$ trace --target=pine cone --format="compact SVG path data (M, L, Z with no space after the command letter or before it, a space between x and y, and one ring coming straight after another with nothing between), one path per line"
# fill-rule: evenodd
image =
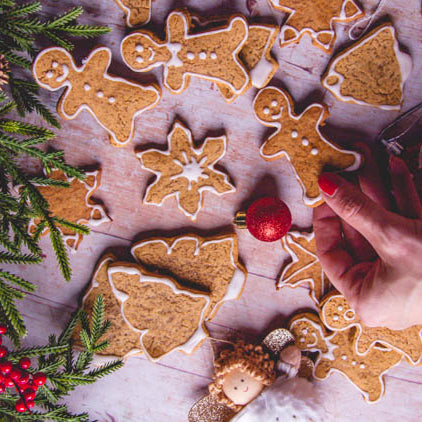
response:
M9 63L2 53L0 56L0 86L8 83L9 77L8 73L9 71ZM0 89L1 91L1 87Z

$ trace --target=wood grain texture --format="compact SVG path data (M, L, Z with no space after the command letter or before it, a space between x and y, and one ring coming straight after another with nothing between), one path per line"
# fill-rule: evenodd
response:
M102 185L95 195L104 202L113 221L98 227L82 241L77 253L70 256L73 273L72 282L67 284L62 280L47 237L41 240L46 260L39 266L10 266L11 269L39 286L35 294L28 297L21 306L30 332L25 344L43 344L51 331L59 332L88 282L97 260L108 249L116 250L119 258L129 258L129 247L132 242L154 234L215 233L230 229L234 213L263 194L279 195L291 208L294 226L305 228L311 225L311 210L302 205L300 188L287 161L265 162L259 155L259 148L269 131L254 118L252 102L257 90L251 89L232 104L226 104L214 84L193 78L188 89L177 97L164 90L162 99L157 107L136 118L134 139L126 148L115 148L109 144L107 132L86 112L73 121L61 121L62 128L50 147L64 149L68 161L75 165L101 164L102 170ZM155 365L143 358L131 358L123 369L91 386L79 387L67 400L71 410L88 410L91 418L101 421L185 421L189 408L204 392L212 374L212 346L207 342L190 357L174 352ZM232 176L237 192L221 197L205 194L203 208L195 225L178 210L174 199L167 200L163 207L140 204L151 175L140 167L133 151L153 146L165 148L168 131L177 117L191 129L195 141L201 141L207 136L227 134L228 150L220 165ZM254 239L245 231L238 231L240 255L250 274L241 300L223 305L209 326L211 336L224 339L236 336L259 341L269 329L279 326L290 313L313 305L305 288L275 290L275 281L287 256L280 243L264 244ZM296 102L298 113L314 101L323 101L329 106L331 115L323 132L341 145L348 145L357 140L372 141L381 128L396 117L398 113L341 103L321 88L320 79L330 57L312 45L306 36L299 44L280 49L277 41L273 50L281 66L270 84L288 89ZM315 386L327 397L327 408L333 421L399 420L416 421L422 419L422 368L413 368L404 363L390 371L386 379L386 395L378 405L364 404L358 391L343 377L335 375ZM422 21L420 0L389 0L385 6L385 13L390 14L400 41L413 57L414 68L405 89L404 110L422 101ZM123 25L122 13L113 0L81 0L81 5L88 11L81 20L85 23L109 24L114 30L99 41L113 50L112 73L141 82L157 80L162 86L162 71L157 70L148 74L135 74L122 65L118 43L127 32ZM248 16L246 0L231 2L226 0L180 1L155 0L152 4L152 22L146 26L162 32L164 19L170 10L185 5L205 16L238 11ZM283 16L270 8L265 0L259 0L254 11L269 22L281 22ZM74 1L44 1L46 9L57 14L73 6ZM81 41L75 52L76 59L81 60L96 45L90 41ZM338 25L335 51L346 45L348 25ZM53 109L59 97L58 93L43 92L44 99ZM367 0L362 3L367 11L372 10L377 0ZM31 116L30 121L41 123L39 118Z

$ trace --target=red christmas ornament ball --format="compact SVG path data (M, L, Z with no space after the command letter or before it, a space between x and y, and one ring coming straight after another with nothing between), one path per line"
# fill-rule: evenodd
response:
M286 204L278 198L274 197L264 197L253 202L246 212L246 225L250 233L256 238L261 241L272 242L279 240L287 233L291 226L291 222L292 220L290 211Z

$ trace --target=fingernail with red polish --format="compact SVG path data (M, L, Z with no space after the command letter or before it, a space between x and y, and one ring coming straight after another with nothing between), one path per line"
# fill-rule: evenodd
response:
M330 197L334 195L337 190L339 186L339 178L334 175L330 173L322 173L318 179L318 183L320 190Z

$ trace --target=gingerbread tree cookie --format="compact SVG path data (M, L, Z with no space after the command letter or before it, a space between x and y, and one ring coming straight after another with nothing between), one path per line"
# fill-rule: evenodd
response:
M111 221L102 205L95 203L91 198L94 192L98 189L101 179L101 170L86 172L86 179L83 181L73 177L68 177L61 171L55 170L47 176L50 178L67 182L71 187L65 188L53 186L37 186L40 192L50 205L50 210L52 215L70 222L80 224L84 224L95 227L103 223ZM59 229L67 246L73 251L76 251L83 237L81 234L77 233L69 227L59 225ZM37 221L31 221L28 228L31 233L36 229ZM49 230L45 229L43 235L47 234Z
M114 0L117 4L123 11L126 17L126 26L131 27L145 24L149 22L151 17L151 0Z
M334 372L341 373L358 388L368 402L376 402L382 397L385 387L383 376L388 370L398 364L402 359L402 355L396 351L374 346L364 355L357 355L354 343L356 335L355 328L330 334L316 315L307 312L295 315L289 324L289 329L296 338L296 345L303 351L317 352L318 356L315 363L314 377L321 380L326 378Z
M327 290L329 283L316 254L316 247L315 236L313 232L311 233L292 231L282 238L282 245L285 251L289 253L291 257L291 262L286 265L277 284L277 288L288 286L295 288L303 284L309 284L310 289L309 294L313 301L318 305Z
M194 148L191 132L180 123L176 121L168 137L169 151L165 152L153 149L138 153L137 154L143 168L153 172L157 177L156 181L148 187L144 199L145 203L161 205L168 196L176 196L179 209L195 222L202 205L203 191L209 191L219 195L235 191L234 187L228 180L228 176L214 168L215 163L223 157L226 151L226 137L207 138L199 149Z
M334 23L339 22L347 22L362 18L364 14L355 1L351 0L269 0L270 4L276 9L289 14L286 23L282 26L280 34L280 43L282 47L292 43L298 43L305 34L310 34L313 44L320 48L327 53L331 53L336 37L334 29Z
M175 279L183 286L208 293L210 298L210 304L206 314L206 319L211 319L222 304L229 300L234 300L240 297L246 280L246 271L238 261L237 235L224 235L206 238L190 234L169 238L152 238L143 240L134 244L131 250L132 255L138 262L150 270L163 275L168 274Z
M161 95L159 87L154 84L145 86L128 81L122 78L114 77L107 73L111 60L111 51L107 48L98 48L93 50L81 68L76 66L73 58L65 49L54 47L42 51L36 58L33 65L33 74L38 84L52 92L62 88L66 88L57 105L58 114L67 119L75 119L82 110L87 110L110 135L110 140L114 146L124 146L132 139L134 132L134 121L136 116L153 107L159 102Z
M263 125L276 128L275 132L265 141L260 150L261 156L268 161L274 160L284 156L292 163L297 178L303 190L303 200L306 205L313 207L323 202L318 185L318 177L326 167L350 171L358 169L361 162L361 156L357 153L341 149L322 135L320 129L328 115L327 107L320 104L312 104L300 115L294 114L294 103L288 93L274 87L267 87L260 91L254 101L254 109L256 117Z
M239 16L232 17L226 26L194 34L189 33L192 25L190 12L184 11L173 11L167 18L166 32L167 36L166 40L162 41L154 34L148 31L137 31L124 38L121 44L121 54L126 64L133 70L139 72L147 71L160 66L164 66L164 74L163 83L172 93L178 94L188 87L191 75L224 85L237 95L244 92L250 82L248 73L238 56L248 36L248 25L244 18Z
M352 327L356 328L357 334L355 342L356 348L356 353L360 355L365 355L374 345L379 344L395 350L405 356L408 361L413 365L419 365L422 361L422 325L414 326L401 330L393 330L383 327L368 327L364 325L354 311L349 305L345 297L338 293L330 293L322 302L320 310L320 316L326 327L333 331L342 331L347 330Z
M335 56L331 61L322 79L322 84L339 100L355 104L372 106L387 110L399 110L402 104L404 84L412 69L412 60L408 55L401 51L392 25L386 24L370 32L344 51Z
M107 332L106 337L109 342L109 346L103 350L95 353L102 355L111 355L123 358L142 354L142 350L139 341L139 333L129 327L126 323L120 311L120 303L114 295L109 281L107 272L109 265L117 260L112 254L105 254L99 261L94 271L90 285L82 300L83 309L88 312L92 311L95 301L98 295L103 295L105 306L106 319L111 322L111 327ZM73 337L78 343L80 340L79 332L75 332Z
M178 350L190 354L207 338L207 332L203 323L206 310L209 304L209 299L206 295L195 293L191 290L185 289L181 290L174 280L168 277L158 276L148 272L138 265L126 263L114 263L108 267L108 276L114 294L120 304L120 308L123 318L130 328L138 333L141 349L150 360L155 361L174 350Z

